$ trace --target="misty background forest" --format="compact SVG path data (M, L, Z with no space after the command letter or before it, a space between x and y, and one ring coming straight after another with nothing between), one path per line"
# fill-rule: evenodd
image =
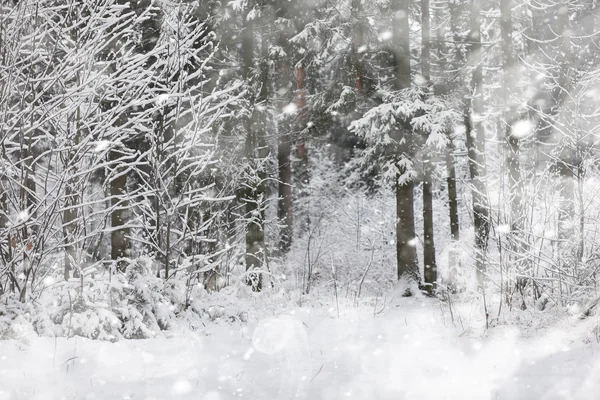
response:
M0 399L181 398L215 400L249 396L259 399L588 399L600 397L600 321L597 313L600 243L600 3L587 0L0 0L0 339Z

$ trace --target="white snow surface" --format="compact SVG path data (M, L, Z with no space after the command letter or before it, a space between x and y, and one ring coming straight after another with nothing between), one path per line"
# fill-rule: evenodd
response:
M455 306L453 324L448 308L431 299L413 298L399 300L385 308L341 306L339 317L337 309L297 308L245 324L211 323L203 331L174 333L172 337L141 340L124 340L114 343L78 338L46 338L27 336L26 340L0 340L0 400L29 399L178 399L225 400L243 398L272 400L285 399L416 399L507 400L600 399L600 347L596 340L581 340L593 322L567 318L548 326L505 322L487 330L468 305ZM516 318L532 322L531 311L518 311Z

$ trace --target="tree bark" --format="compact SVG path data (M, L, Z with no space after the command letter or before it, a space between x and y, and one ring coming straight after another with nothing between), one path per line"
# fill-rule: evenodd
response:
M247 135L245 147L246 157L255 170L250 172L251 181L246 183L248 187L244 197L246 216L248 220L245 239L246 243L246 254L245 258L247 271L262 271L266 255L265 251L264 216L263 204L265 192L265 175L259 163L266 157L265 150L268 150L261 131L267 128L263 120L265 113L254 106L250 119L246 123L246 131ZM254 65L254 30L253 21L246 18L242 38L243 60L243 72L248 82L252 82L252 69ZM263 36L261 46L261 53L265 60L261 67L260 88L255 103L267 106L268 86L268 67L266 61L268 53L268 40ZM247 281L254 291L262 291L262 277L260 272L249 274ZM249 5L249 11L253 6L252 1Z
M561 248L561 267L568 267L573 260L572 247L572 236L574 232L575 213L574 200L575 189L574 188L575 172L578 168L578 161L574 155L577 152L567 148L566 151L560 153L555 163L555 169L558 174L560 199L559 210L558 237L561 241L559 245ZM561 0L557 6L557 28L559 43L558 53L559 71L558 81L553 91L553 100L556 108L562 103L568 92L567 85L569 77L569 69L570 39L568 35L570 31L569 20L570 13L568 0ZM558 114L558 109L554 111ZM559 145L565 146L565 143Z
M302 66L298 66L296 73L296 87L297 91L296 100L296 104L298 112L297 125L297 131L300 133L297 139L296 150L299 161L295 170L298 190L298 198L301 202L309 197L308 188L310 181L309 158L309 153L305 135L302 131L304 131L306 126L307 111L306 104L306 91L305 87L306 69ZM300 219L299 230L301 234L310 230L310 213L308 207L305 206L304 215L300 215Z
M426 285L426 289L430 294L433 293L437 279L437 269L434 238L433 197L433 187L432 178L433 167L430 155L424 155L423 166L423 206L424 240L423 248L424 272L424 281ZM429 89L431 75L430 70L430 7L429 0L421 0L422 17L421 26L421 40L422 44L421 59L421 70L424 80L428 84L426 96L430 96ZM424 150L429 153L428 149Z
M424 161L423 202L424 245L424 281L427 285L426 288L429 293L433 293L437 279L437 269L435 248L434 239L433 197L432 188L432 167L430 158L427 155Z
M515 235L523 230L522 224L523 220L522 215L523 210L522 199L522 183L520 165L520 142L518 137L512 133L513 123L516 120L515 115L516 111L512 103L511 97L514 91L514 62L512 32L512 0L501 0L501 27L504 81L503 88L505 135L508 146L507 164L509 175L509 186L511 230Z
M129 236L130 233L127 224L129 220L129 201L127 197L127 175L123 173L124 167L121 163L121 156L117 150L111 150L109 153L109 160L113 166L116 176L110 177L111 213L111 225L113 229L111 232L111 259L117 261L117 268L119 272L124 272L127 264L123 258L130 257L130 252L131 244Z
M471 27L470 38L472 55L478 59L472 74L472 99L466 102L465 113L466 141L468 152L470 173L472 181L472 195L475 238L477 276L479 285L483 286L486 269L486 256L490 229L489 206L486 183L485 133L480 120L483 113L483 82L481 52L479 5L479 0L471 0ZM472 113L469 111L472 105Z
M287 253L292 245L293 237L293 176L291 164L291 153L292 145L289 133L280 133L278 148L279 182L278 217L280 228L280 239L279 248L282 253Z
M291 246L293 239L293 177L291 161L292 142L292 138L290 130L291 126L282 123L278 128L279 137L278 146L278 171L279 175L278 218L280 229L280 233L279 250L283 253L287 253ZM279 101L280 105L279 110L280 115L283 114L283 110L290 100L289 91L291 80L291 69L290 60L286 57L279 60L278 71L278 93L281 93L282 97ZM287 29L283 28L279 35L279 46L284 49L288 43L288 38ZM287 8L285 4L280 4L276 14L278 18L287 18Z
M512 267L516 269L517 273L522 276L531 274L526 267L526 262L523 261L525 249L523 231L524 233L525 209L523 202L523 183L520 164L520 139L513 131L513 125L517 120L516 111L511 98L515 89L514 84L514 62L512 33L513 29L512 16L512 0L501 0L501 26L504 80L503 89L505 136L507 150L506 165L508 169L508 176L510 217L510 228L511 236L510 240L511 254L509 258ZM517 278L517 287L520 292L525 288L527 281L521 278ZM521 308L525 307L524 301Z
M114 173L109 182L111 199L111 224L112 228L111 235L111 259L117 262L117 271L124 272L127 266L126 258L131 256L131 247L130 230L127 226L130 218L128 191L128 176L122 172L128 167L121 159L124 153L112 148L108 155L111 167ZM160 30L162 15L153 11L152 16L141 23L139 43L133 48L137 54L148 54L156 45ZM146 9L153 6L151 1L143 0L131 3L125 0L119 0L116 2L123 5L129 4L134 12L139 15ZM108 70L115 74L115 55L111 54L114 50L109 47L103 50L103 58L111 64ZM129 117L129 111L122 110L115 123L116 127L125 125ZM134 143L123 141L124 145L130 148L140 144L134 138ZM108 101L101 106L107 111L115 105ZM155 61L155 57L149 57L146 65ZM113 33L116 39L121 32L117 31Z
M66 180L64 209L63 216L63 232L65 249L64 262L64 277L65 281L69 281L71 272L75 266L77 251L75 233L77 229L77 220L79 209L80 199L77 192L77 184L76 179L71 176ZM73 149L69 150L67 162L65 166L65 173L69 175L73 174L75 169L75 164L78 160L73 159L80 142L81 126L81 110L78 106L75 115L75 132L73 145ZM77 73L77 81L80 82L79 74ZM75 39L77 42L77 33Z
M64 205L65 209L63 213L63 232L65 249L64 262L64 279L68 281L75 266L76 256L75 236L77 213L77 206L79 202L77 194L74 189L71 182L68 182L65 190L65 201Z
M420 283L420 276L418 267L415 243L414 204L414 183L412 178L406 179L401 176L409 172L403 169L398 177L395 189L396 193L396 206L397 222L396 229L397 241L396 246L398 279L416 283ZM409 24L409 0L394 0L392 4L393 24L393 38L394 42L392 52L395 69L395 90L401 90L411 87ZM409 157L410 151L407 144L400 146L401 157ZM405 144L409 140L404 140Z
M354 20L353 29L353 35L351 51L351 59L355 74L355 85L357 93L363 96L365 91L364 68L362 58L360 54L360 50L363 45L363 28L360 22L360 16L362 9L361 0L352 0L352 15Z
M8 205L9 207L8 195L10 186L4 172L0 177L0 207L1 205L0 214L0 261L2 261L4 265L8 264L12 258L12 246L11 233L9 227L9 220L8 216L9 210ZM10 281L9 288L10 292L14 293L16 278L14 272L14 263L7 272ZM0 144L2 151L3 162L8 162L8 158L6 154L6 148L3 140ZM4 288L0 291L0 295L6 292L6 288Z
M449 211L450 224L451 240L457 242L460 238L460 229L458 211L457 182L456 184L456 169L454 163L454 155L453 157L454 147L450 140L446 153L447 182Z
M414 183L412 180L402 184L396 184L396 206L397 222L396 227L397 237L396 246L398 279L418 283L420 282L420 275L418 270L417 255L415 245L414 203Z

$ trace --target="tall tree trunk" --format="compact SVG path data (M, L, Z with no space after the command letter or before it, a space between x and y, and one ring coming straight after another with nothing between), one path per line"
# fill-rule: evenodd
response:
M0 256L0 261L5 265L9 264L9 263L12 258L12 243L9 225L9 220L8 216L9 210L8 206L9 206L8 198L9 188L8 180L4 172L0 176ZM16 278L14 275L14 263L7 272L10 281L9 288L14 294ZM1 141L0 145L2 149L2 156L3 162L7 162L8 160L4 141ZM2 294L6 291L6 287L1 289L0 294Z
M564 140L557 145L560 146L560 152L555 159L553 167L558 176L559 189L558 232L560 259L560 274L566 272L575 262L576 257L573 238L576 224L575 217L575 179L578 166L577 153L576 149L568 148L570 140ZM569 89L573 84L570 78L570 40L569 36L570 28L569 18L570 12L568 0L561 0L556 8L557 33L558 37L557 60L559 67L558 77L552 92L552 98L554 109L552 115L559 115L559 108L568 96Z
M72 176L75 171L75 165L76 161L74 157L80 142L81 118L81 111L78 106L75 115L75 131L73 147L69 152L65 172L69 177L66 182L63 218L63 232L65 249L64 262L64 278L67 282L71 276L71 272L75 267L76 257L77 251L75 234L77 227L78 208L80 201L77 190L77 179ZM77 82L81 82L77 73Z
M111 256L112 260L117 261L117 270L123 273L128 263L123 259L131 256L131 247L130 230L127 226L130 218L128 191L128 177L124 172L127 168L127 163L122 159L125 154L116 149L112 149L108 155L110 166L114 172L114 176L109 177L109 181L111 201ZM160 30L162 14L149 0L143 0L136 2L130 2L126 0L117 0L117 4L128 5L139 17L147 8L153 8L149 18L140 23L139 40L133 50L138 54L148 54L156 45ZM102 50L102 58L109 63L109 71L116 75L115 48L108 46ZM122 110L115 123L116 127L125 126L129 117L129 111ZM139 146L142 139L134 139L133 143L124 139L123 145L129 148ZM106 101L100 106L106 111L115 106L110 101ZM120 27L114 33L114 40L123 33ZM154 62L156 58L152 56L147 59L146 66ZM113 46L117 45L116 41Z
M260 111L258 106L253 108L252 114L246 125L247 135L245 147L247 159L256 170L250 172L252 182L247 182L248 188L245 192L245 209L248 220L246 234L246 271L262 270L265 258L264 214L263 205L265 190L265 176L260 163L265 155L266 145L261 130L266 128L266 124L261 123L266 112ZM254 63L254 30L253 21L246 18L242 37L243 61L244 74L248 82L252 82L251 73ZM268 52L267 38L263 36L261 46L261 52L266 61L261 65L260 90L256 100L256 104L262 104L266 109L268 92L268 67L266 59ZM262 291L262 277L260 273L250 273L248 277L248 283L254 291ZM252 7L252 3L249 3L249 11Z
M447 184L448 188L450 228L452 242L460 240L460 229L458 211L457 184L456 177L456 169L454 159L455 146L451 136L446 151ZM462 25L461 17L464 11L465 0L457 0L459 1L449 3L448 5L450 16L450 22L455 46L455 50L452 55L456 62L452 65L452 71L462 69L467 62L460 48L463 44L464 40L461 36L461 32L460 28ZM441 34L438 43L440 49L445 48L443 37ZM465 108L463 112L468 113L468 105L464 103ZM465 89L460 90L464 97L467 95ZM461 86L467 86L464 82Z
M396 246L398 279L406 280L410 282L420 283L420 276L418 267L415 243L414 202L414 182L411 178L407 179L403 176L409 171L401 170L395 187L397 220L396 229L397 241ZM409 0L394 0L392 4L393 22L393 34L394 42L392 52L395 68L395 89L400 90L411 87L409 24ZM407 145L402 145L400 157L410 157L410 150Z
M434 239L434 235L432 179L433 166L430 153L426 148L427 155L424 156L423 165L423 206L424 240L423 250L424 252L424 282L429 293L433 293L437 279L437 268ZM421 40L422 44L421 59L421 68L423 77L428 86L426 96L430 96L429 89L431 75L430 68L430 7L429 0L421 0L422 17L421 28Z
M437 269L434 238L433 204L432 181L432 166L430 157L426 155L424 162L423 201L423 213L424 235L424 280L427 285L426 289L431 293L434 291L437 278Z
M287 124L281 124L278 127L279 138L278 145L278 170L279 174L278 219L280 227L280 235L279 250L283 253L289 252L293 239L293 177L291 161L292 141L291 126ZM279 100L280 106L278 111L281 116L290 99L291 68L289 58L287 56L279 60L278 71L278 87L277 91L283 97ZM288 46L288 32L286 28L283 28L279 35L279 45L282 49ZM280 4L276 14L278 18L288 18L286 5Z
M470 173L472 181L472 194L476 257L476 267L479 285L483 286L486 269L486 256L490 229L489 206L486 183L485 133L481 121L483 113L483 93L482 58L480 30L480 15L479 0L471 0L471 28L470 37L472 57L476 59L477 63L472 74L472 99L468 101L465 110L466 141L468 152ZM472 105L472 113L469 112Z
M447 284L450 290L456 290L456 280L459 267L459 258L458 249L456 245L460 238L460 229L458 211L457 184L456 181L456 171L454 161L454 146L450 138L445 155L446 159L447 179L448 199L451 241L448 256L448 271Z
M36 234L39 228L37 220L37 206L38 202L37 193L37 187L35 179L35 158L33 146L35 129L30 126L27 138L22 138L21 149L21 154L24 160L21 172L21 179L22 181L20 193L20 206L21 210L26 210L29 215L28 218L33 222L23 224L21 231L22 249L22 273L24 276L19 296L21 303L26 300L27 289L29 278L32 274L31 259L31 251L36 240Z
M521 276L530 274L526 267L527 262L524 261L525 239L524 235L525 209L523 202L523 183L520 164L520 139L517 132L513 132L513 123L518 122L517 113L513 104L512 98L515 87L513 43L512 36L513 31L512 14L512 0L501 0L501 26L504 82L502 86L503 90L505 137L507 149L506 165L508 169L509 202L510 210L511 254L509 258L511 264ZM527 282L522 278L517 278L517 288L522 294ZM522 308L526 307L523 300Z
M360 54L363 43L363 28L360 22L360 15L362 11L362 7L361 0L352 0L352 16L354 20L352 44L351 51L351 61L355 71L355 85L357 93L364 96L365 89L363 60Z
M455 290L456 279L459 268L459 256L457 243L460 238L460 227L459 222L457 189L456 170L454 158L455 145L454 144L451 129L448 133L448 142L445 151L445 161L447 177L446 181L448 193L448 201L450 229L450 243L448 253L448 266L447 285L450 290ZM458 30L461 25L460 19L463 9L462 3L454 2L448 4L448 10L455 49L449 54L446 44L444 32L445 32L445 26L442 18L436 20L436 25L438 26L437 37L437 43L438 59L443 59L449 55L456 61L451 64L451 74L454 75L456 71L463 67L465 61L460 50L463 41L460 36Z
M280 133L278 147L279 183L278 217L280 228L280 239L279 248L282 253L287 253L291 246L293 239L293 176L291 162L292 139L290 133Z
M404 279L410 282L420 283L420 275L418 270L417 257L415 246L415 242L414 205L414 183L411 179L410 181L396 185L396 208L397 220L396 227L397 239L396 243L398 280Z
M306 141L306 135L301 132L305 131L308 111L306 105L306 91L305 87L306 75L306 70L304 66L300 65L297 69L296 74L296 90L297 88L296 103L298 112L297 125L297 131L300 132L297 140L296 149L299 162L296 170L296 178L298 190L298 199L305 202L309 197L308 188L310 182L309 157L308 147ZM310 231L310 213L307 206L304 211L305 215L300 215L300 220L299 229L301 233Z
M516 235L523 230L523 224L522 185L520 165L520 146L519 137L512 132L513 128L513 123L517 121L516 111L511 98L514 91L514 62L512 32L512 0L501 0L501 25L504 79L503 88L505 135L508 145L508 149L507 164L509 176L509 188L511 232Z

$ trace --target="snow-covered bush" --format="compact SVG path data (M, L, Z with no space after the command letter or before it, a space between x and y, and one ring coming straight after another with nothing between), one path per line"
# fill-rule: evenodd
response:
M215 319L214 315L203 309L199 299L207 294L201 285L195 285L188 290L187 281L183 276L166 280L156 277L152 270L152 259L143 257L129 262L124 273L95 272L66 282L55 283L42 291L37 299L28 303L21 303L11 296L6 296L0 304L0 337L10 338L15 335L13 327L20 318L27 321L39 335L62 336L80 336L94 339L115 341L121 338L134 339L154 337L162 332L174 328L179 319ZM187 291L191 294L186 298Z

